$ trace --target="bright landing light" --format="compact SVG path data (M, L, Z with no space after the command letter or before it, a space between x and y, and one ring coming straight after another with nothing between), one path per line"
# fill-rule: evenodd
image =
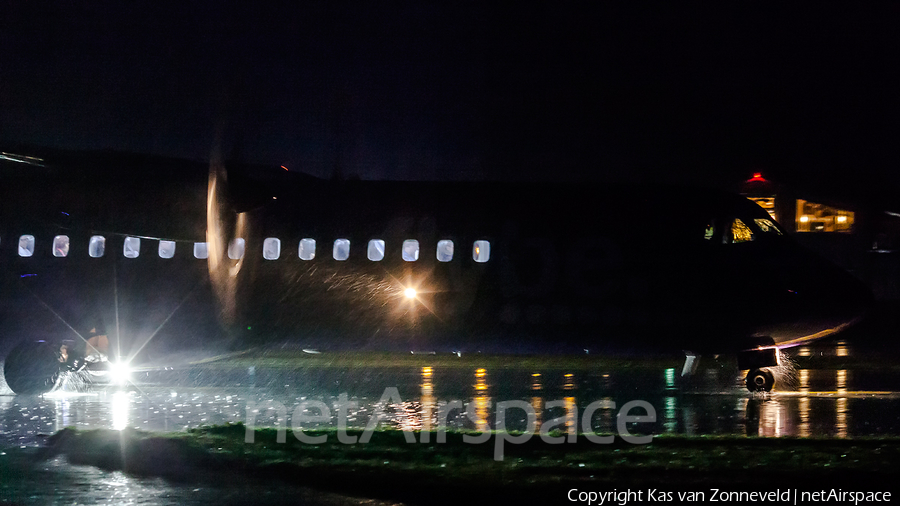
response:
M413 288L406 288L404 291L404 295L408 298L412 299L416 297L417 293L417 291Z
M130 381L131 370L127 362L109 362L109 372L111 381L115 384L121 385Z

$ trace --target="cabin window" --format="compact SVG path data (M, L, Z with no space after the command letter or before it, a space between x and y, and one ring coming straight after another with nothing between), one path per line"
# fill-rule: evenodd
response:
M200 259L208 259L208 243L204 242L194 242L193 254L195 258Z
M245 249L245 240L242 238L234 238L230 243L228 249L228 254L229 258L233 260L237 260L241 259L244 255Z
M417 261L419 256L419 242L416 240L404 240L402 248L402 256L403 260L410 262Z
M105 237L101 236L92 236L89 241L89 256L93 258L99 258L104 256L105 252Z
M23 235L19 237L18 249L18 253L20 257L30 257L33 255L35 248L35 239L33 235Z
M368 259L372 261L380 261L384 259L385 253L385 244L384 240L377 239L373 239L368 242L367 255Z
M56 257L66 257L69 251L70 243L69 237L64 235L59 235L54 237L53 244L53 255Z
M300 259L305 260L311 260L315 258L316 240L309 238L305 238L300 241L298 249L298 254Z
M473 259L475 262L482 263L488 262L490 258L490 242L485 240L474 241L473 250Z
M743 221L736 217L732 222L730 238L732 243L739 243L750 242L755 240L753 232Z
M127 258L136 258L139 256L140 248L140 238L132 237L126 237L124 241L123 251L123 255Z
M350 241L347 239L338 239L334 241L333 250L333 259L340 261L346 261L349 257L350 245Z
M158 251L159 257L165 259L170 259L174 257L176 247L176 243L173 241L163 240L159 241Z
M436 255L438 261L443 262L448 262L452 260L454 252L454 244L452 240L440 240L437 245L437 251Z
M281 243L280 239L271 237L264 240L263 249L263 255L264 259L269 260L277 260L280 256Z

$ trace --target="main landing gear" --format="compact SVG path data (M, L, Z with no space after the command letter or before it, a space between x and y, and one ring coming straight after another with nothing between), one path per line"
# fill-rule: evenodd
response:
M738 353L738 370L749 370L745 383L748 390L752 392L768 392L773 389L775 382L774 374L768 368L778 365L777 350L774 346L774 340L770 337L754 337L743 351ZM697 372L700 356L694 352L685 351L686 357L681 376L686 383Z

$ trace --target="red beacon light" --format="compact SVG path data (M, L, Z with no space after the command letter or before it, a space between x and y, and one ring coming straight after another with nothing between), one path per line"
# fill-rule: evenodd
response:
M761 173L757 172L758 173L754 173L752 178L747 181L749 182L758 181L762 182L766 182L767 180L762 177Z

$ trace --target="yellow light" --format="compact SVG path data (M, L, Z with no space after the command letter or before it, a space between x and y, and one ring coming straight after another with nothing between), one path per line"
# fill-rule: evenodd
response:
M809 217L805 215L804 215L800 217L800 222L805 223L809 221Z
M844 223L847 221L847 217L842 215L837 217L837 222L840 223Z
M413 288L406 288L404 291L404 295L408 298L412 299L416 297L417 293L417 291Z

